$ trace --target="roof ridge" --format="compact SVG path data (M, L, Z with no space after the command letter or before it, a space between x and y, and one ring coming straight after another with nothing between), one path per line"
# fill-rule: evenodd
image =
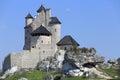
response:
M38 13L42 11L43 9L45 13L46 9L45 8L42 4L39 9L37 11Z
M50 32L42 25L39 27L30 34L33 36L37 36L44 35L48 35L46 36L52 35L51 32Z
M33 18L31 14L29 12L25 18L27 19L30 18Z

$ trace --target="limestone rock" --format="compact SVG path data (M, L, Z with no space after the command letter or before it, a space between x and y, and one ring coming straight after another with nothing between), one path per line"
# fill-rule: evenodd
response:
M62 68L62 63L64 59L65 50L64 52L64 50L60 50L58 51L57 51L55 55L53 57L49 57L45 59L38 64L38 68L42 71L48 71L55 72L58 70L56 69Z
M17 66L16 66L12 67L12 68L7 70L0 79L5 79L8 75L12 75L16 72L17 72L18 69Z
M120 58L117 59L119 66L120 64Z
M101 63L103 64L99 64L99 68L104 69L108 69L112 67L112 64L108 63Z
M85 53L81 53L84 52L80 50L78 51L76 52L78 53L74 53L74 50L73 52L71 51L66 53L64 57L63 67L63 70L66 70L64 68L67 68L64 66L68 66L69 65L68 69L69 67L71 69L70 65L74 66L73 67L72 69L81 68L81 66L88 67L96 67L94 66L98 63L103 63L104 61L104 57L96 55L95 53L89 53L91 52Z
M21 79L17 79L20 80L29 80L26 78L19 78Z
M94 73L94 75L96 75L100 76L98 72L98 74L92 71L91 69L97 67L95 66L99 63L103 63L104 62L104 58L103 56L99 56L96 54L96 50L93 48L82 48L80 49L76 50L78 51L67 51L64 56L63 66L62 67L62 71L63 75L67 76L67 77L82 76L83 76L83 75L87 77L91 75L90 74Z
M109 62L107 63L113 64L117 64L118 63L116 59L111 59L107 61Z
M44 77L43 76L42 80L54 80L53 76L52 75L48 75Z

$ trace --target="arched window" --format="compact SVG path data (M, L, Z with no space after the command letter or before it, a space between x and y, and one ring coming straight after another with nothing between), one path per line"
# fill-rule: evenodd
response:
M40 42L43 43L43 40Z
M42 52L45 53L45 51Z
M32 48L35 48L33 45Z
M65 50L67 50L66 46L64 49Z
M57 31L55 28L55 33Z

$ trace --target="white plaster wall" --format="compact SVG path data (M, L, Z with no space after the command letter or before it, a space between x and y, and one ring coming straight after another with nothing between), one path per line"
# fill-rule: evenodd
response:
M26 25L30 25L32 23L33 19L31 18L27 19L26 20Z
M57 51L57 47L56 43L60 41L60 33L61 29L60 31L61 25L59 24L52 24L54 25L50 25L46 28L52 33L52 39L51 43L52 41L52 46L54 50L55 53Z
M40 48L44 46L42 45L49 46L50 46L51 42L51 36L33 36L31 39L31 48L35 47L33 48ZM46 48L45 47L45 49L46 49Z

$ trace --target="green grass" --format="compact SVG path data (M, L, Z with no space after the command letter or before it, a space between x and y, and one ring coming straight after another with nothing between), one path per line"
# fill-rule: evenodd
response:
M92 78L93 79L82 77L78 76L80 77L75 77L67 78L63 78L60 80L106 80L104 79Z
M69 78L63 78L60 80L87 80L83 77L71 77Z
M120 72L117 70L115 70L111 68L109 69L104 69L104 72L108 74L108 75L114 77L112 76L116 76L116 75L120 77Z
M56 73L42 72L38 70L33 71L28 73L21 74L17 74L17 73L12 76L8 76L5 80L17 80L23 77L28 79L29 80L40 80L44 77L48 75L53 75L54 77L57 76L61 76L61 74L56 72ZM104 79L91 79L83 77L71 77L69 78L63 78L60 80L106 80ZM118 71L111 69L104 69L103 71L107 73L108 75L112 76L119 75L118 72ZM110 79L113 80L120 80L120 79Z
M39 80L43 78L45 76L49 74L49 73L46 72L34 71L30 73L19 74L15 74L12 76L7 77L5 80L17 80L21 78L21 77L28 78L30 80Z

